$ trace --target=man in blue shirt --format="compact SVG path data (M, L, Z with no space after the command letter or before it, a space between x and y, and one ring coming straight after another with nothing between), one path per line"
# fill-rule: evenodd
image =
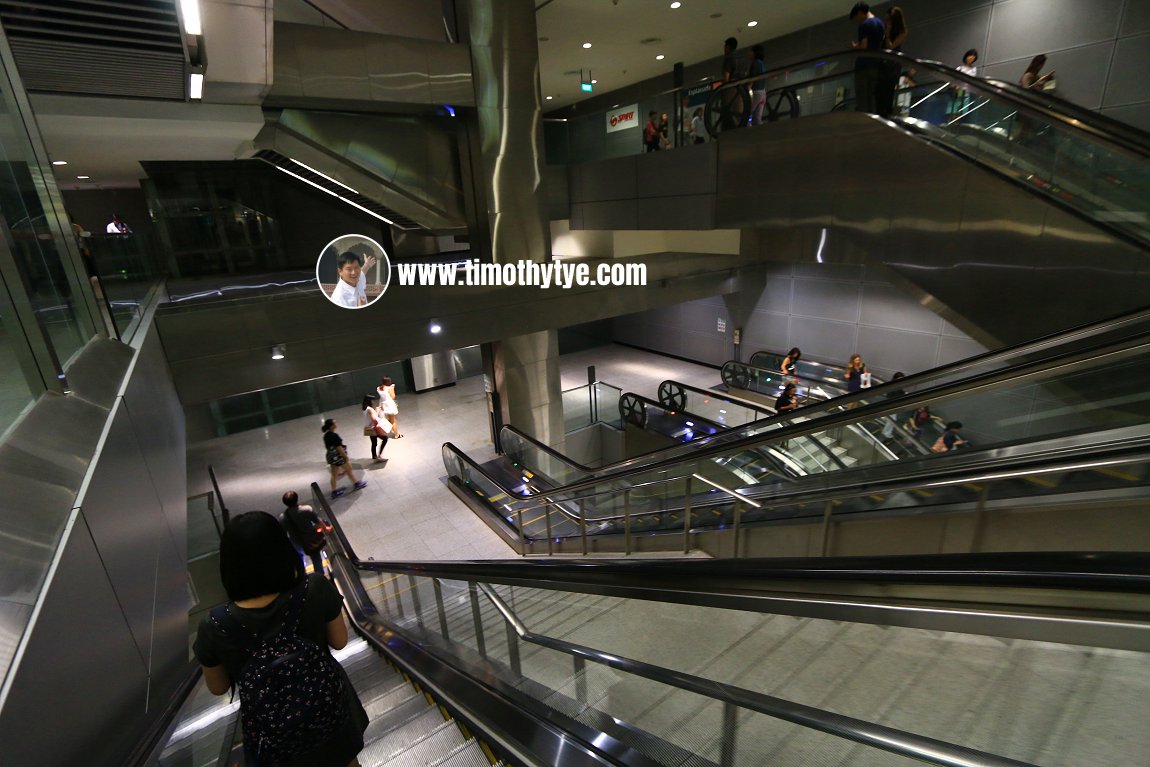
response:
M876 89L879 79L881 59L860 57L856 60L855 79L855 90L856 112L876 113ZM885 36L885 28L883 22L871 12L868 4L860 2L854 5L848 18L858 26L858 39L850 47L862 50L882 50Z

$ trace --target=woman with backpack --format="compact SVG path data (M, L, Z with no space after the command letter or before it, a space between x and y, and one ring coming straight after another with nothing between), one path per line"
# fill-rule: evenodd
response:
M244 739L245 762L250 767L346 767L357 766L368 718L344 670L327 649L343 649L349 638L342 612L342 596L320 573L304 577L299 558L276 517L258 510L239 515L227 526L220 543L220 574L229 599L201 622L194 648L208 690L217 696L238 688Z

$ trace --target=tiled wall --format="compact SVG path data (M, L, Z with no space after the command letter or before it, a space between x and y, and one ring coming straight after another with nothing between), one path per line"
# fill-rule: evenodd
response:
M809 359L844 364L852 353L859 352L875 374L885 378L898 369L909 374L984 352L985 348L886 281L881 272L859 265L812 264L767 264L766 285L742 327L741 359L747 360L753 352L764 349L780 352L797 345ZM731 334L735 326L726 300L720 296L673 306L666 309L625 316L614 320L614 340L717 366L736 356ZM725 332L718 330L720 318L726 325Z

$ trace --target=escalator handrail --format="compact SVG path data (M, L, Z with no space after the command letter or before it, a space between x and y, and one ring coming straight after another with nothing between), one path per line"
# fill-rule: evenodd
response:
M728 393L710 390L688 384L672 379L666 379L660 383L660 388L665 384L673 384L687 390L691 391L744 408L761 413L765 418L777 414L774 409L764 405L732 397Z
M1071 130L1086 132L1101 141L1144 158L1150 154L1150 134L1128 125L1075 105L1061 98L1056 99L1056 103L1034 91L996 79L968 75L940 62L917 59L902 53L876 50L839 50L775 69L762 74L725 84L713 90L711 99L724 90L746 86L751 82L783 76L798 69L822 66L827 60L836 58L853 59L861 58L882 59L897 63L902 67L928 72L943 80L975 92L987 92L1023 108L1050 122L1056 122ZM798 89L816 81L842 77L845 71L780 86L770 91Z
M552 489L554 493L571 492L605 482L625 481L628 477L672 466L685 460L704 460L735 451L756 447L767 441L782 440L828 430L840 425L847 426L861 420L872 419L904 412L912 406L917 408L954 395L971 393L976 389L997 388L1018 379L1042 375L1058 368L1070 368L1069 372L1085 364L1096 363L1100 357L1132 353L1140 346L1124 346L1120 343L1080 350L1050 359L1037 360L929 388L911 395L886 398L799 423L793 421L768 433L754 434L723 442L722 434L685 444L700 446L686 455L677 455L584 480L580 480ZM860 401L866 396L874 397L871 389L829 400L825 407ZM448 441L442 447L460 456L466 455ZM490 479L500 490L507 491L496 480ZM909 378L897 382L899 386L905 385ZM1148 339L1141 346L1150 344Z
M907 469L908 461L847 470L848 474L836 475L833 487L795 488L783 497L776 487L760 488L749 486L740 495L769 507L798 504L817 505L830 501L841 501L878 494L886 495L975 483L988 483L1025 477L1150 463L1150 434L1105 452L1092 444L1077 450L1058 447L1048 451L1028 451L1022 455L984 459L976 454L971 456L956 455L942 467L934 462L922 463L927 457L915 461L914 469ZM522 507L518 511L526 513L549 505L569 515L565 504L618 494L619 490L613 488L574 498L558 498L553 491L540 493L538 503ZM634 485L631 489L683 480L693 474L683 474ZM675 511L678 507L646 511L632 511L632 518ZM825 472L796 479L792 482L800 484L807 480L820 483L825 481ZM710 502L694 500L693 509L726 504L726 500ZM594 522L619 520L625 515L595 517ZM876 471L896 471L892 477L875 476ZM1075 457L1079 453L1085 453L1085 457Z
M1028 763L900 730L630 658L532 632L485 581L473 580L484 595L495 607L499 616L522 641L678 689L872 747L929 763L959 767L1034 767ZM339 551L334 558L333 574L349 595L349 609L357 626L376 624L386 631L387 642L366 629L363 634L368 642L400 663L408 674L433 690L435 684L410 666L411 655L418 654L426 665L434 664L458 678L467 676L473 696L477 690L496 709L507 705L489 685L498 687L498 680L479 681L431 652L425 643L411 640L382 620L363 583L348 568L376 570L381 568L363 566L350 551ZM532 716L531 720L539 735L563 738L562 730L544 717ZM585 763L611 763L600 750L579 755ZM620 746L606 738L596 738L593 744L601 750L607 745ZM313 496L330 512L322 493L313 482ZM408 571L414 576L437 578L425 570ZM527 719L526 712L520 710L519 716ZM627 764L645 764L628 759ZM339 539L341 543L347 538L341 533ZM340 524L332 514L333 525Z
M912 555L715 559L519 559L463 561L390 561L361 559L349 542L318 483L312 483L313 498L335 529L342 551L357 569L450 579L506 583L548 589L577 586L582 589L609 585L619 579L649 577L637 585L672 592L711 591L734 597L747 593L745 584L795 581L1000 587L1121 592L1150 594L1150 559L1142 552L1007 552ZM692 576L683 577L688 567Z
M1123 314L1049 335L1005 349L991 351L928 370L910 374L897 382L899 386L916 387L935 378L954 375L968 369L1002 360L1008 360L1023 355L1032 355L1076 341L1144 323L1150 323L1150 308ZM592 474L641 466L643 458L651 460L657 453L649 453L598 467L587 467L577 463L511 425L505 425L503 429L509 429L517 436L543 451L585 473ZM726 440L739 431L757 427L758 422L753 422L708 439L713 440ZM694 455L681 445L674 445L657 452L666 451L666 455ZM492 480L502 491L507 492L507 488ZM466 456L452 446L455 453ZM916 397L917 393L908 396Z
M799 725L803 727L928 763L956 766L1005 767L1026 767L1030 764L863 720L660 666L530 631L491 587L481 583L478 588L494 606L501 617L523 641L659 683Z

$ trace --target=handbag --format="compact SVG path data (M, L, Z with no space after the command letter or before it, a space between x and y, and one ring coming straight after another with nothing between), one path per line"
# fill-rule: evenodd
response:
M377 435L378 426L363 426L363 435L368 437Z
M373 427L374 431L373 432L375 436L380 437L387 438L388 434L383 427L377 424Z

